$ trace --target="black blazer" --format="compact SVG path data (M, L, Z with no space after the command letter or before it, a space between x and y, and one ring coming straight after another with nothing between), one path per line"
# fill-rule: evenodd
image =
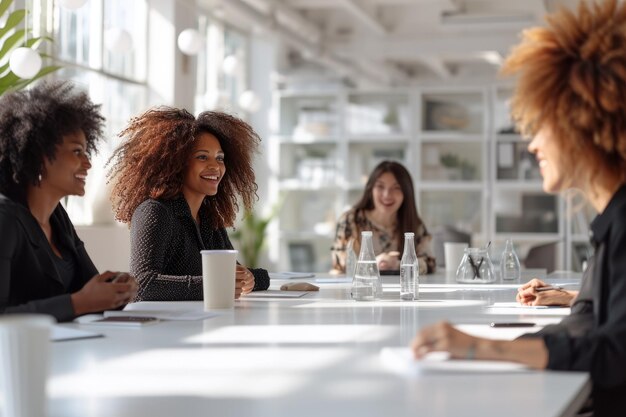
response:
M35 219L26 207L0 194L0 313L37 313L53 315L58 321L67 321L73 319L75 315L71 301L70 294L82 288L84 284L98 272L85 250L83 242L79 238L64 208L59 204L53 213L50 220L57 241L72 253L76 263L74 278L68 289L62 282L51 254L49 244L45 235Z

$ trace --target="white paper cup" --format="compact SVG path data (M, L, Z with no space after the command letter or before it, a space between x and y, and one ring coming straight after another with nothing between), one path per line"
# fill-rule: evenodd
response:
M456 271L456 270L461 262L464 255L464 250L469 247L467 243L451 242L445 242L444 244L445 264L446 270L452 271Z
M237 250L202 250L203 290L204 310L207 311L218 309L229 309L234 307L236 263Z
M49 371L50 341L50 327L56 321L50 316L37 314L27 315L6 315L0 317L0 388L3 394L3 411L2 416L13 417L30 417L46 415L46 387Z

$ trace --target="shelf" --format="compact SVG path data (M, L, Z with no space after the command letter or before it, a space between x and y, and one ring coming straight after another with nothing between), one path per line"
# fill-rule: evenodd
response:
M541 234L543 233L495 233L494 238L495 241L504 241L508 239L512 239L513 243L518 242L561 242L563 237L559 234L551 233Z
M295 179L281 180L278 187L282 190L289 191L325 191L323 190L331 191L335 191L341 188L339 184L335 183L314 184Z
M328 231L342 212L361 197L367 177L381 160L400 160L412 174L420 214L429 228L450 227L471 232L473 245L484 245L490 240L499 245L509 238L524 247L553 242L568 243L558 255L557 266L563 267L571 258L572 246L586 244L589 240L581 225L588 223L589 215L570 218L564 215L567 205L561 197L545 195L536 157L528 152L528 140L513 131L509 105L513 88L500 86L495 83L476 86L445 85L373 92L342 89L331 91L277 91L280 127L268 142L277 158L272 177L278 184L274 197L285 199L285 210L281 212L272 249L280 250L279 268L287 268L298 261L298 246L311 245L315 262L329 262L327 247L335 234Z
M496 136L496 140L499 142L523 142L526 140L519 134L513 133L509 133L503 134L497 133Z
M494 186L498 191L505 190L536 191L542 192L543 188L543 184L541 180L533 181L520 181L502 180L498 180L494 182Z
M336 145L342 140L336 136L331 136L317 137L313 136L309 137L295 137L292 135L274 135L269 139L272 141L276 141L282 145Z
M351 135L347 138L349 143L354 144L364 143L367 144L371 144L371 143L383 145L391 143L405 144L411 141L411 137L405 134L372 134L370 135Z
M419 190L436 191L450 190L467 191L482 191L485 185L485 183L481 181L422 181L419 186Z
M422 131L419 135L421 142L482 142L486 141L486 134L465 133L456 131Z
M334 232L324 233L318 233L314 231L295 232L289 231L279 231L279 237L287 241L299 241L303 240L324 239L334 239Z

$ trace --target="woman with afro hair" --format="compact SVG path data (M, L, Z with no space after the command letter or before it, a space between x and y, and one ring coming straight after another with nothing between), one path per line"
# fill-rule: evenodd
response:
M185 110L167 107L157 107L149 110L133 120L119 135L125 140L115 151L109 163L113 165L108 174L113 183L112 200L116 218L131 226L131 271L137 278L139 285L136 301L172 300L203 300L201 251L207 249L233 249L225 228L234 226L239 198L245 209L251 209L255 198L257 188L252 164L260 139L248 124L237 118L221 112L203 112L197 118ZM237 264L235 299L253 290L266 290L269 285L269 275L265 269L250 269Z
M595 415L622 415L626 407L626 226L626 3L613 0L580 3L576 12L563 8L547 17L547 26L526 30L520 45L516 47L504 64L503 73L519 75L512 103L512 114L521 132L532 139L527 149L538 159L543 179L543 191L554 193L572 188L579 189L599 214L591 224L591 239L595 252L589 276L582 281L581 290L590 295L592 319L586 332L572 332L569 325L558 326L550 331L507 341L478 338L464 333L445 322L426 327L417 334L412 344L415 357L420 358L430 351L447 351L455 358L516 361L537 369L589 372L593 386L592 398Z
M103 119L99 112L99 106L93 104L85 93L75 91L71 84L63 82L39 84L30 90L9 93L0 98L0 234L2 241L0 245L0 313L40 313L54 316L59 321L68 321L81 314L119 308L135 297L137 285L133 278L126 274L108 272L98 274L60 201L68 195L84 195L86 178L91 165L89 159L102 135Z

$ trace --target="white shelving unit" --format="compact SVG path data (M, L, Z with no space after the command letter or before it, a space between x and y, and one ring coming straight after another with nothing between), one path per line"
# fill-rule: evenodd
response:
M576 263L582 242L587 240L587 230L578 230L585 221L576 217L576 230L565 220L566 202L562 197L548 195L543 192L536 159L526 151L527 143L513 131L507 108L507 101L513 91L510 86L484 85L464 88L446 86L393 91L275 92L275 107L278 111L275 135L271 138L270 165L274 170L270 183L271 194L282 201L279 219L273 233L271 252L281 270L329 270L331 261L330 251L334 236L336 219L360 197L369 174L380 161L387 159L401 161L409 170L414 180L419 211L430 230L449 225L472 234L472 245L483 245L492 240L492 255L497 258L507 238L512 238L522 259L531 246L556 242L558 254L556 268L578 269Z

